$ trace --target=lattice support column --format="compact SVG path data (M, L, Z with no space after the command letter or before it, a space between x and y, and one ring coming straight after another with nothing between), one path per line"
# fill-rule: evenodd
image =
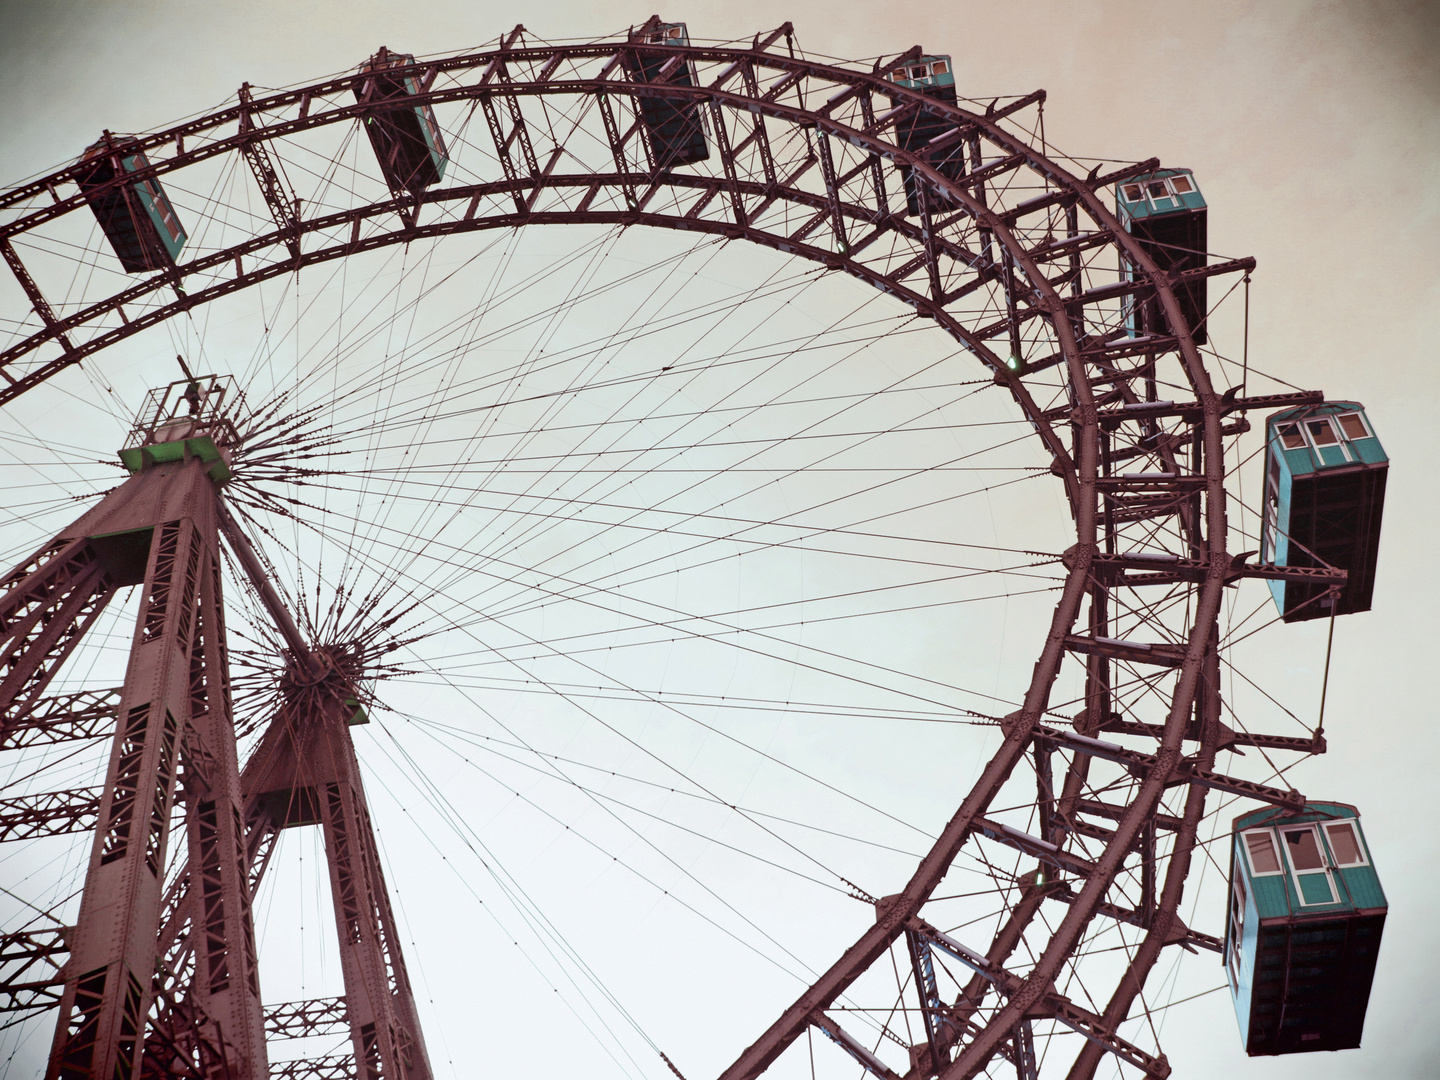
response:
M367 1080L394 1077L428 1080L431 1074L379 859L353 749L347 736L343 745L344 767L323 788L324 827L332 893L346 987L347 1010L360 1078Z
M320 823L323 828L345 990L345 1013L354 1052L355 1074L361 1080L430 1080L432 1074L379 857L348 722L356 710L354 660L339 649L318 651L308 658L308 668L292 667L285 691L286 701L245 771L246 802L259 816L268 815L277 828Z
M126 1080L135 1074L154 992L157 935L171 819L187 737L192 730L192 655L205 634L200 610L217 554L213 484L204 462L192 458L144 469L107 497L60 537L106 555L120 584L141 564L143 588L117 720L80 912L73 937L47 1078L51 1080ZM238 1040L227 1055L231 1077L264 1076L264 1060L245 1050L245 1032L232 1027L225 1036ZM254 1031L262 1032L256 994ZM216 661L223 664L223 648L216 639Z
M230 698L219 567L213 524L202 563L195 608L196 630L188 664L189 722L186 726L181 781L187 808L187 864L176 887L185 890L162 929L156 949L162 958L172 953L178 922L194 964L186 969L187 980L157 977L157 987L182 1000L157 999L144 1053L143 1076L174 1076L181 1064L200 1072L218 1067L228 1076L238 1075L228 1061L237 1052L256 1079L268 1075L251 907L252 894L242 812L243 803Z
M49 696L26 708L17 716L14 711L0 718L0 750L14 749L95 738L109 734L113 729L120 692L120 687L98 690L84 690L56 696Z
M57 670L111 598L117 583L100 552L83 537L58 537L0 581L0 731L6 734L22 722Z
M232 714L218 551L212 547L201 583L198 616L201 630L191 657L191 753L187 761L186 794L189 805L189 864L200 879L192 882L192 906L201 917L202 961L190 992L193 999L228 1032L245 1032L249 1037L246 1056L257 1063L256 1076L264 1076L264 1043L244 827L235 733Z

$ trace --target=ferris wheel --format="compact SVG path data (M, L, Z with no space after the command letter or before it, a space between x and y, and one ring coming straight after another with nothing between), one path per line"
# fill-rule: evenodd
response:
M1246 1048L1264 1054L1359 1044L1327 985L1299 987L1304 928L1344 925L1336 963L1368 987L1385 906L1355 815L1296 792L1286 774L1326 742L1246 668L1243 641L1263 625L1368 608L1386 460L1363 407L1277 384L1256 389L1239 317L1254 260L1208 255L1202 178L1181 167L1068 158L1045 141L1043 94L972 101L949 56L915 49L856 65L804 56L788 24L740 43L692 43L687 26L653 17L618 40L541 42L519 26L483 51L420 58L382 48L349 73L281 90L243 86L234 104L147 135L105 134L71 165L0 193L0 250L12 273L0 395L15 476L0 595L0 745L10 757L0 828L9 848L3 994L12 1061L49 1061L47 1076L418 1077L475 1072L476 1045L513 1041L569 1072L583 1050L617 1075L910 1077L1170 1075L1157 1017L1191 990L1177 963L1243 1002ZM264 908L289 835L317 826L341 993L279 1000L268 991ZM515 948L508 961L560 1000L535 1027L456 1033L419 966L479 966L478 925ZM1274 1016L1265 1011L1265 889L1283 899L1286 968ZM476 900L463 917L432 917L420 859ZM1256 461L1236 450L1255 410L1283 410ZM504 998L491 956L465 992ZM543 867L517 868L537 835L558 854ZM776 880L799 885L812 908L774 902ZM557 914L558 892L604 917Z

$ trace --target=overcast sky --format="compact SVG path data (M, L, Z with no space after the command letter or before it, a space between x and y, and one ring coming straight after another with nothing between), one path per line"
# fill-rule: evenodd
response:
M1073 155L1161 161L1193 168L1208 197L1211 252L1256 256L1250 349L1256 364L1298 385L1363 402L1393 461L1373 612L1340 620L1327 714L1331 751L1293 774L1300 789L1360 806L1392 907L1362 1051L1247 1062L1238 1049L1228 1004L1215 995L1165 1034L1179 1076L1296 1077L1431 1077L1440 1072L1435 958L1440 956L1440 845L1434 825L1440 743L1433 690L1440 586L1428 562L1440 524L1433 464L1440 452L1440 100L1440 5L1421 2L1060 2L720 3L675 1L660 14L688 22L692 38L742 38L789 18L805 50L839 58L899 52L914 44L954 55L962 95L986 97L1046 88L1047 137ZM351 68L380 44L419 54L479 47L520 21L543 39L613 36L651 12L612 3L376 2L67 2L0 0L0 185L64 164L101 131L147 131L231 100L240 82L279 87ZM687 954L664 978L705 979L704 958ZM1294 630L1320 656L1318 623Z

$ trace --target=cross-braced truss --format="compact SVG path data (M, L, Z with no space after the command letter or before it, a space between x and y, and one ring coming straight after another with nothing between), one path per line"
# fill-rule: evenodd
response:
M198 192L241 158L267 213L212 199L188 222L193 236L181 256L138 278L107 264L89 225L90 204L105 191L78 189L81 168L63 169L0 195L0 248L32 310L0 355L0 406L143 329L255 284L368 251L459 234L536 225L650 226L757 243L869 282L951 335L1017 403L1049 457L1075 520L1063 586L1020 709L1003 718L1001 745L901 891L875 900L876 921L723 1072L723 1080L757 1077L805 1033L824 1035L875 1076L967 1078L999 1068L1090 1077L1106 1054L1142 1076L1167 1076L1165 1055L1118 1034L1166 948L1219 950L1217 938L1186 926L1178 914L1209 791L1295 806L1300 795L1215 770L1222 748L1321 752L1324 739L1250 735L1221 700L1218 619L1226 588L1247 577L1343 581L1343 574L1254 564L1228 546L1225 447L1248 411L1320 400L1314 393L1249 396L1216 388L1176 293L1209 277L1249 273L1252 259L1219 260L1167 275L1106 207L1108 186L1154 170L1156 161L1087 170L1046 151L1042 92L1003 102L947 104L886 78L919 49L858 68L797 57L788 24L740 46L651 44L644 28L619 42L539 44L518 27L491 50L421 60L412 104L434 109L450 156L444 180L399 190L339 146L377 114L362 72L264 96L244 87L235 106L123 143L149 160L109 188L148 179ZM344 720L360 670L354 657L317 650L290 626L285 704L242 773L229 720L217 539L223 531L259 589L266 575L218 501L202 461L146 468L1 582L0 746L30 745L114 724L111 764L102 790L57 792L0 803L0 829L97 829L85 905L68 947L52 1075L111 1075L122 1060L155 1074L262 1075L265 1037L347 1025L358 1064L313 1067L423 1077L429 1071ZM279 828L323 823L345 963L346 1000L261 1012L247 907ZM108 693L46 698L46 685L121 583L145 585L125 687ZM1008 883L994 933L964 941L949 931L936 890L964 847ZM889 1019L867 1044L850 1030L840 1000L872 999L893 972L917 1022L908 1037ZM32 929L6 936L4 963L21 963L8 1008L54 1005L36 971L56 945ZM709 159L679 165L645 120L657 100L704 129ZM167 890L159 875L177 783L184 785L189 867ZM1124 930L1124 959L1080 983L1076 962L1097 925ZM1083 670L1084 692L1057 727L1052 689L1066 664ZM83 287L54 286L77 247L93 265ZM1126 319L1139 303L1158 305L1165 331L1137 333ZM921 117L940 134L917 147L903 136Z
M61 934L30 930L6 936L8 1010L55 1006L59 1014L48 1076L267 1077L265 1040L340 1028L350 1033L354 1056L344 1059L346 1075L428 1077L430 1072L347 727L358 703L361 657L350 649L317 650L305 642L265 581L248 542L217 498L215 462L191 451L201 442L227 453L225 418L200 411L163 428L135 449L149 462L10 576L2 604L10 675L0 702L7 744L85 737L102 721L115 732L104 786L3 801L4 839L18 839L41 830L95 832L78 922ZM278 830L317 822L324 826L347 993L339 1005L307 1003L262 1013L250 902ZM243 773L239 770L221 592L221 532L271 604L292 658L278 711ZM123 687L43 699L35 697L107 600L124 585L141 585L142 597ZM184 864L166 885L167 847L185 844ZM170 837L173 809L183 801L186 836ZM156 453L183 446L181 459L156 461ZM49 958L67 951L63 968Z

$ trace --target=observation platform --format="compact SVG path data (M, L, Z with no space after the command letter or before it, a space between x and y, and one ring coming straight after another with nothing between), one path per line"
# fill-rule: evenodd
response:
M208 474L217 485L232 479L231 451L238 441L238 434L230 416L243 401L243 395L235 386L233 377L212 375L176 380L164 388L152 389L136 418L125 447L118 452L121 461L132 475L159 464L196 458L209 464Z

